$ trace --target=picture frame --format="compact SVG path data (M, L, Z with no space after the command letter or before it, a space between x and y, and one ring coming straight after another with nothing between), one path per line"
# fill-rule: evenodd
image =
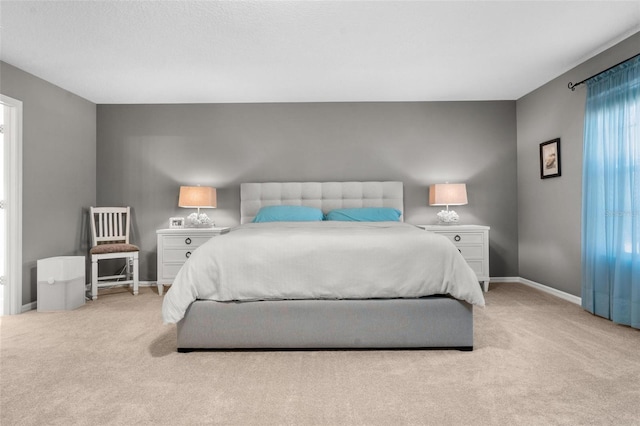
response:
M560 137L540 144L540 178L543 179L557 177L561 176L561 166L560 143Z
M169 220L169 225L170 229L177 229L184 228L184 217L171 217Z

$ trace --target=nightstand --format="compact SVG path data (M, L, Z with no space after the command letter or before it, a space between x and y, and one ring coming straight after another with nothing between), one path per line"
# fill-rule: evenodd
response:
M416 225L430 232L441 234L449 238L458 249L466 261L478 277L478 281L482 283L484 291L487 293L490 279L489 272L489 231L490 227L479 225Z
M163 229L157 230L157 284L159 296L163 294L163 286L166 284L170 285L173 281L182 266L190 256L193 251L213 237L221 235L229 232L230 228L225 227L221 228L195 228Z

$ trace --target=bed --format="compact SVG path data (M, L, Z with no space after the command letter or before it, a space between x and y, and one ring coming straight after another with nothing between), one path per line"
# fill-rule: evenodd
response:
M475 275L449 240L402 222L339 222L329 221L307 222L251 223L262 207L277 205L314 207L326 214L339 209L382 207L403 211L403 182L268 182L241 184L241 225L227 234L214 238L196 250L181 269L163 302L163 318L166 323L177 323L177 347L180 352L204 349L353 349L398 348L453 348L463 350L473 350L473 305L484 305L482 291Z

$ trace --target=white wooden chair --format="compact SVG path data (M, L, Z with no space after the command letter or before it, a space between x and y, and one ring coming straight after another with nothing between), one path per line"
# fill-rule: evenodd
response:
M130 207L90 207L90 218L92 237L92 247L90 251L92 264L91 295L93 300L97 299L99 287L103 287L128 284L133 286L133 294L137 296L139 283L138 272L138 261L139 247L129 243L130 215ZM120 275L98 276L98 262L105 259L126 259L126 265Z

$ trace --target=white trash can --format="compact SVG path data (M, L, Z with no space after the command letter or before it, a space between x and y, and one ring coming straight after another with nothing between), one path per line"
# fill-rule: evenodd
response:
M85 304L85 256L61 256L37 260L37 312L53 311L71 310Z

